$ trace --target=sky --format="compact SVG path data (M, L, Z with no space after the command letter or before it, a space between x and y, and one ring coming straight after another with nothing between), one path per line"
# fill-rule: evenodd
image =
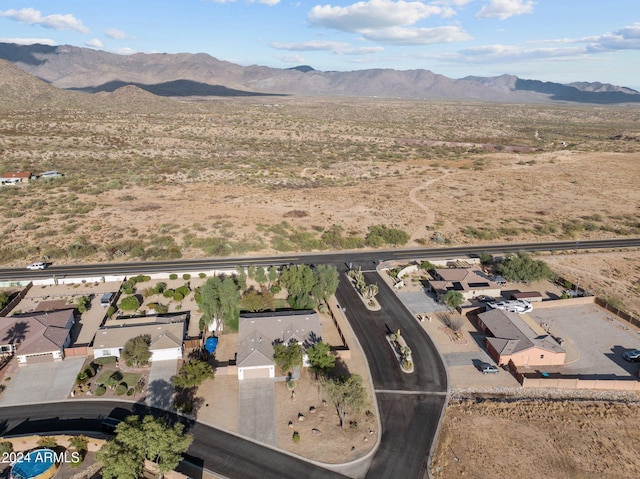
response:
M577 81L599 81L640 90L640 0L632 0L360 0L36 0L30 1L0 0L0 42L27 44L70 45L92 48L120 54L142 53L203 53L244 66L259 65L282 68L306 65L325 71L347 71L390 67L399 70L426 69L449 77L515 75L521 78L566 83Z

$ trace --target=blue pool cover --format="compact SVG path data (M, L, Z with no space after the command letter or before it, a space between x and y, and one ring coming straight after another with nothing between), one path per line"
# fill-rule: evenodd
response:
M16 479L31 479L41 474L51 468L55 463L56 456L53 450L49 449L38 449L22 456L12 465L11 476Z
M205 344L205 348L210 354L214 352L216 350L218 343L218 338L216 337L209 337L208 339L207 337Z

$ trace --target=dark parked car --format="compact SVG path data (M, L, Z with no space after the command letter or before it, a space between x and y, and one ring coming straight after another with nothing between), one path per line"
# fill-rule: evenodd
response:
M499 372L499 368L497 366L487 363L481 363L478 367L479 371L483 373L484 374L496 374Z
M629 351L624 353L623 355L624 359L630 362L640 362L640 350L636 349L636 350Z
M475 296L475 300L482 302L490 302L494 301L494 298L491 297L486 295L480 295L476 297Z

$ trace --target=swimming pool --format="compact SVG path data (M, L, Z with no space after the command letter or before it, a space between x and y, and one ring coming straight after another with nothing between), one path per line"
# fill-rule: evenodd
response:
M10 477L14 479L49 479L55 475L59 466L59 461L56 453L50 449L37 449L26 454L17 456L17 461L12 465Z

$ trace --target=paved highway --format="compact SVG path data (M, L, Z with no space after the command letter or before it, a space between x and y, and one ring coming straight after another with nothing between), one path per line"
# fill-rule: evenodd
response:
M571 241L469 246L438 248L380 250L320 253L291 255L246 257L144 262L104 263L81 265L54 265L43 271L28 271L24 268L0 269L0 281L13 281L43 278L74 276L130 275L139 273L198 271L233 268L237 265L276 265L294 263L319 264L323 263L336 264L347 262L367 263L382 260L406 260L414 258L446 258L467 255L477 255L481 253L502 254L520 251L539 251L600 249L640 247L640 238L624 238L620 239L584 241Z

